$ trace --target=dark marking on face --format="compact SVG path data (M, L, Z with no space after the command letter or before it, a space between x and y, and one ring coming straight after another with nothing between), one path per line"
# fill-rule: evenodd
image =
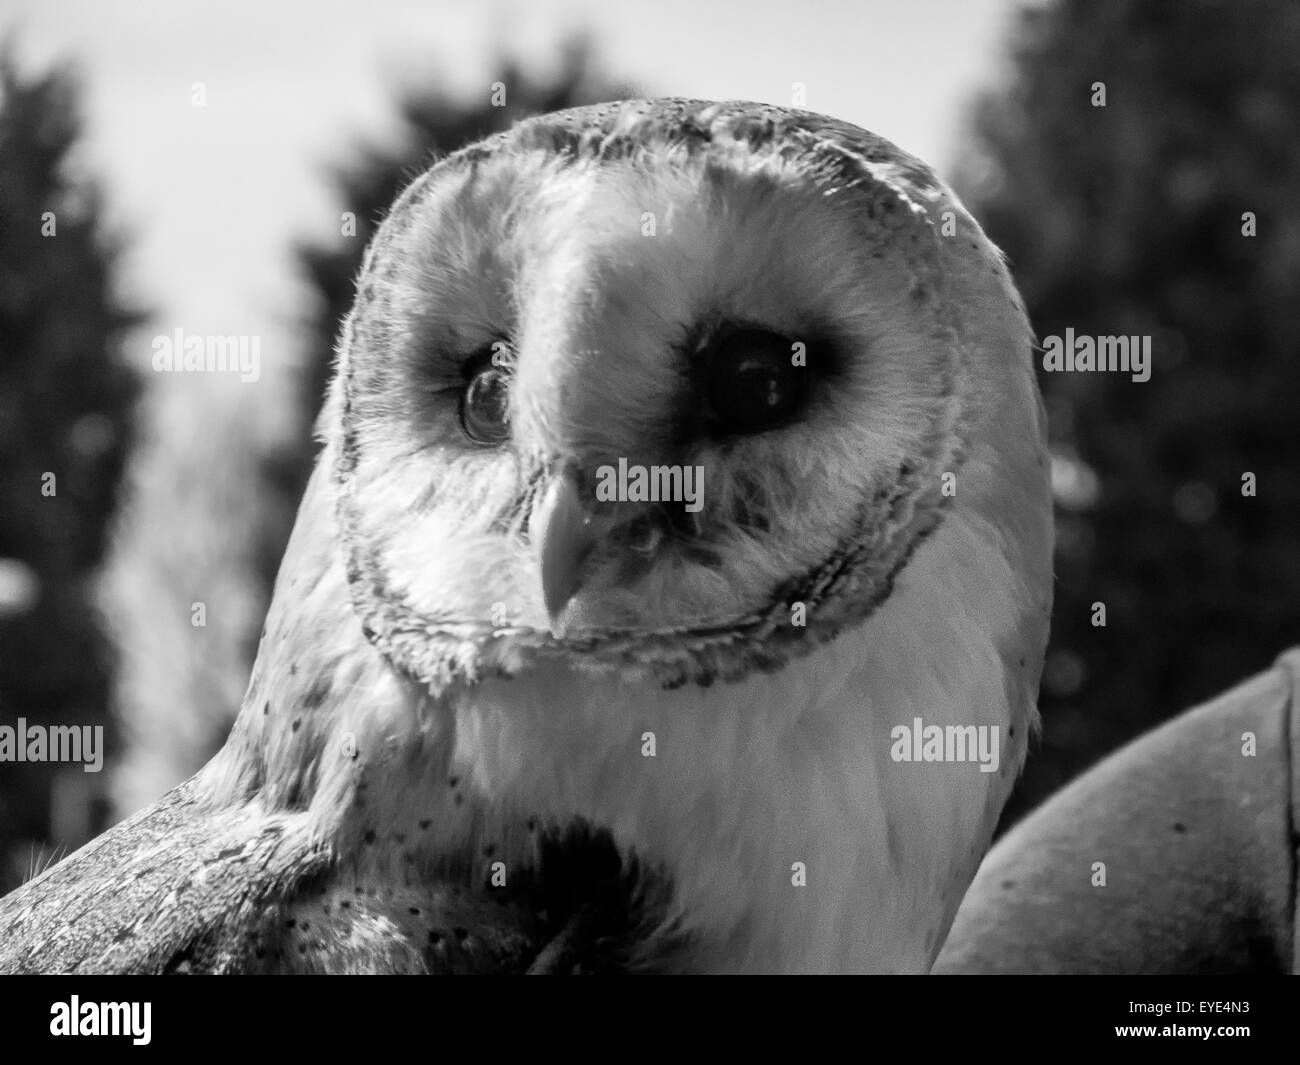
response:
M314 680L303 698L303 706L307 709L315 709L321 706L330 694L332 679L330 674L322 674Z
M731 517L733 522L740 527L760 533L770 533L769 507L766 494L756 480L742 473L738 479L739 488L733 500Z

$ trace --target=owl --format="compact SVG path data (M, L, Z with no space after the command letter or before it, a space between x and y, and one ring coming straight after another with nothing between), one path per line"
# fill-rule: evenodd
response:
M1031 728L1050 606L1051 515L1043 414L1031 367L1031 330L1002 256L928 167L878 137L833 118L761 104L667 99L617 102L536 117L441 160L401 193L367 251L318 428L322 447L279 576L241 712L225 747L192 779L0 903L0 966L7 971L615 972L926 972L936 956L1022 762ZM977 733L994 757L972 759Z

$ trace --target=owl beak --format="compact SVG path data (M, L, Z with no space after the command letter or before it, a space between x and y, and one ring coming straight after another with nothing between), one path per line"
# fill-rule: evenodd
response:
M581 499L577 470L566 466L553 477L538 498L530 516L529 537L536 553L541 575L543 598L553 636L562 637L565 627L565 608L584 583L584 565L599 536L592 515Z

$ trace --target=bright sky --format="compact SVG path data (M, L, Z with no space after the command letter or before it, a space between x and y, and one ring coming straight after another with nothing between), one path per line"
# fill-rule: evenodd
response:
M621 4L610 0L459 0L223 0L219 4L168 0L8 0L0 10L0 40L19 30L19 55L28 70L62 55L80 61L86 80L87 162L105 181L112 216L133 238L126 268L127 292L157 313L131 354L145 366L150 336L182 326L187 333L260 335L264 368L292 355L290 326L305 298L289 255L293 237L337 235L339 210L324 167L343 160L359 139L382 140L392 135L394 90L437 78L468 94L489 94L500 55L515 54L528 63L551 64L564 31L587 29L604 70L650 94L790 103L792 82L806 85L806 109L825 112L878 132L947 171L971 92L997 78L1015 0L654 0ZM193 83L206 83L208 107L191 106Z

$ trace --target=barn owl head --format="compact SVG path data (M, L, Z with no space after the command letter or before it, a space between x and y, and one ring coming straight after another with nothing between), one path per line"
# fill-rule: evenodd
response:
M542 656L672 683L724 680L779 666L864 620L890 595L912 555L961 495L983 492L983 473L964 483L963 466L981 435L1040 512L1044 504L1039 415L1025 358L1029 331L998 254L926 168L883 141L832 119L765 106L668 100L584 108L531 120L436 165L401 196L370 249L344 339L325 434L339 434L334 471L352 595L372 641L405 672L434 683L518 671Z

